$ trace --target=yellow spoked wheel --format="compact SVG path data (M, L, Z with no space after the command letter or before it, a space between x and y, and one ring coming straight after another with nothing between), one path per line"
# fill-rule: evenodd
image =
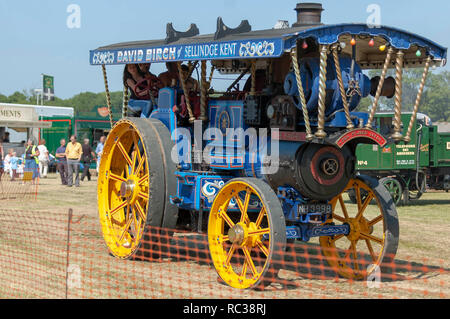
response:
M98 187L98 204L100 221L104 238L111 253L118 258L130 258L139 252L144 254L143 249L151 250L152 246L145 245L154 238L155 230L150 237L150 227L158 228L163 226L166 201L165 191L166 185L165 170L161 146L152 123L147 119L131 118L120 121L114 126L105 143L99 172ZM154 187L157 183L159 187Z
M361 176L351 180L345 190L331 201L333 209L332 218L326 223L343 224L348 224L351 232L347 235L320 237L320 244L323 249L323 253L329 265L342 277L355 280L361 280L378 270L388 273L389 267L388 263L392 262L397 251L399 236L399 225L395 204L386 188L376 180L365 176ZM346 192L355 194L356 202L354 205L348 198Z
M252 288L260 289L269 284L276 276L280 267L286 243L286 231L284 217L280 203L275 193L266 183L261 180L249 178L238 178L230 181L219 191L213 203L210 213L208 227L208 238L210 254L216 270L223 281L232 287L241 289Z

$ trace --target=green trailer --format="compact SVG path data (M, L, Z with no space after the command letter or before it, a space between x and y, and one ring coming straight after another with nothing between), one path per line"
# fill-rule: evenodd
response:
M106 107L102 106L97 106L88 112L76 112L74 117L41 117L40 121L52 122L52 127L50 128L40 129L40 139L46 139L46 145L50 154L55 154L57 149L60 145L60 141L63 137L68 141L69 137L74 134L77 136L78 141L83 142L83 139L88 138L94 150L101 136L107 135L111 128L111 124L109 118L109 114ZM113 110L113 115L115 119L119 118L120 114L118 110ZM91 166L92 170L96 168L96 163L92 162Z
M378 178L389 190L396 204L406 204L411 200L418 199L428 189L449 191L450 187L450 133L439 133L437 127L432 124L430 118L423 114L419 114L414 124L414 128L410 143L403 143L388 145L382 148L377 145L359 145L356 152L357 160L357 168L360 173ZM378 132L384 134L392 129L393 113L378 113L375 117ZM409 124L412 114L402 114L402 123L405 128ZM350 194L353 199L355 196Z

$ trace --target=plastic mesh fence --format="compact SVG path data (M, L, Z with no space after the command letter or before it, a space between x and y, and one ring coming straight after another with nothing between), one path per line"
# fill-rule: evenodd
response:
M46 212L6 210L2 208L0 212L0 298L7 298L188 298L232 299L247 298L420 298L450 298L449 261L432 259L395 259L384 266L379 281L355 280L342 278L326 258L324 249L317 244L290 243L287 250L276 264L280 269L278 275L271 279L268 286L262 291L251 289L241 290L230 287L219 280L209 252L207 235L177 231L171 236L156 229L152 230L154 235L145 244L152 248L129 260L113 257L109 252L102 234L98 217L85 215L72 215L67 212L58 214ZM238 252L231 257L230 265L241 271L245 256ZM370 256L358 255L358 263L362 270L371 264ZM258 267L260 256L255 248L251 253L252 262ZM345 250L337 261L354 262ZM248 266L247 273L251 276L253 271Z

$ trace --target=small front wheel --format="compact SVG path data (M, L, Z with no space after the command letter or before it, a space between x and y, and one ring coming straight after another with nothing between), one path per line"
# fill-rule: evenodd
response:
M279 270L286 244L286 226L281 204L275 193L264 181L250 178L236 178L224 185L215 198L210 213L208 227L208 238L210 254L217 272L220 277L225 283L234 288L245 289L249 288L262 289L269 284L276 276Z

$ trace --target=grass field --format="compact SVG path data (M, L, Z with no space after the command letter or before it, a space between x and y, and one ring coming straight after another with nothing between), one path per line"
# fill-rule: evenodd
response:
M400 225L400 242L395 262L397 279L382 283L380 288L368 288L366 282L350 281L326 274L329 270L318 252L318 239L306 245L298 244L287 258L286 266L279 273L280 280L261 292L252 290L239 291L223 285L217 281L217 275L210 261L205 236L193 234L178 234L171 241L170 258L156 261L136 261L118 260L109 255L103 240L97 216L97 206L96 177L90 182L84 181L79 188L62 186L57 176L53 174L40 181L37 200L26 198L0 200L0 265L1 269L0 298L16 297L35 298L100 298L306 298L450 298L450 193L432 192L424 194L422 198L409 206L397 208ZM68 244L67 221L69 207L73 209L73 221ZM69 281L65 276L69 266Z

